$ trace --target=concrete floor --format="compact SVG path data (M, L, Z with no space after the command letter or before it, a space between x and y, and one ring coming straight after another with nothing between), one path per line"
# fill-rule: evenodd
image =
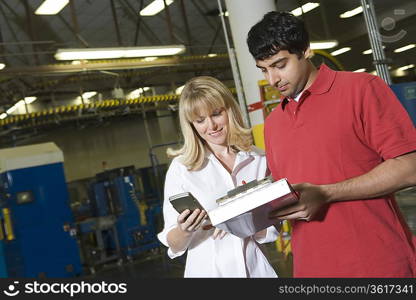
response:
M162 247L149 252L144 253L137 257L133 261L122 263L121 265L113 264L109 264L104 266L93 275L88 275L84 278L99 278L110 277L115 280L126 278L146 278L150 279L155 278L182 278L184 269L185 257L178 258L171 260L166 255L166 248ZM398 203L409 226L414 234L416 234L416 188L411 188L401 191L396 194ZM270 243L265 245L266 253L268 254L269 260L279 277L288 278L292 277L292 259L291 255L287 256L277 251L275 243Z

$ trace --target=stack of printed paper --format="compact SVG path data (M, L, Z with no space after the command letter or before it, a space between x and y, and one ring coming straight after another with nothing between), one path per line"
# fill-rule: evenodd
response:
M269 212L285 206L290 205L298 201L298 196L286 179L281 179L275 182L271 177L267 177L260 181L255 180L228 192L227 195L217 200L218 207L208 212L212 225L242 238L252 235L261 230L273 225L276 221L268 218Z

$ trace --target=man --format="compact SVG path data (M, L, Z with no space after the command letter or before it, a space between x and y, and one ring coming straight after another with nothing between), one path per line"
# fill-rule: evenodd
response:
M300 195L300 203L274 212L271 216L281 220L291 220L293 227L292 245L294 268L294 277L416 277L416 257L413 237L398 207L393 195L397 190L416 185L416 131L408 115L390 89L379 77L364 73L336 72L323 65L317 70L309 60L311 53L308 34L302 21L287 12L269 12L249 31L247 41L249 49L256 61L256 65L264 74L270 85L276 87L282 95L282 102L267 118L265 124L265 141L268 163L274 178L288 178Z

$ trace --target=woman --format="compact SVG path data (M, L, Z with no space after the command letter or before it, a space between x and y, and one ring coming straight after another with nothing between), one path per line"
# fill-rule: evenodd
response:
M272 242L278 237L275 227L270 227L250 237L243 239L208 225L206 212L217 207L216 200L235 187L255 179L265 178L267 168L264 154L252 145L251 131L244 127L241 113L229 89L214 77L203 76L193 78L186 83L181 94L179 105L179 116L181 129L184 139L184 145L178 150L169 149L168 154L175 157L170 165L166 175L165 184L163 212L164 216L164 230L158 234L159 240L168 247L168 254L171 259L187 253L187 258L184 277L278 277L260 249L257 243ZM169 197L184 192L189 192L198 199L205 210L196 209L192 212L188 209L179 214L169 201Z

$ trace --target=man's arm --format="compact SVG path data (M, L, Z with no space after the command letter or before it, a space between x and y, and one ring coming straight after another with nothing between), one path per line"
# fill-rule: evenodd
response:
M335 184L325 186L328 194L328 202L373 198L392 193L404 188L416 185L416 152L411 153L387 160L382 163L369 172L360 176Z
M416 152L412 152L395 158L389 159L385 161L367 173L338 183L325 185L314 185L306 183L292 185L296 191L300 193L300 199L299 203L281 210L277 210L269 216L280 219L303 219L308 221L313 219L316 215L324 206L333 202L345 201L361 199L369 199L393 193L404 188L416 185Z

